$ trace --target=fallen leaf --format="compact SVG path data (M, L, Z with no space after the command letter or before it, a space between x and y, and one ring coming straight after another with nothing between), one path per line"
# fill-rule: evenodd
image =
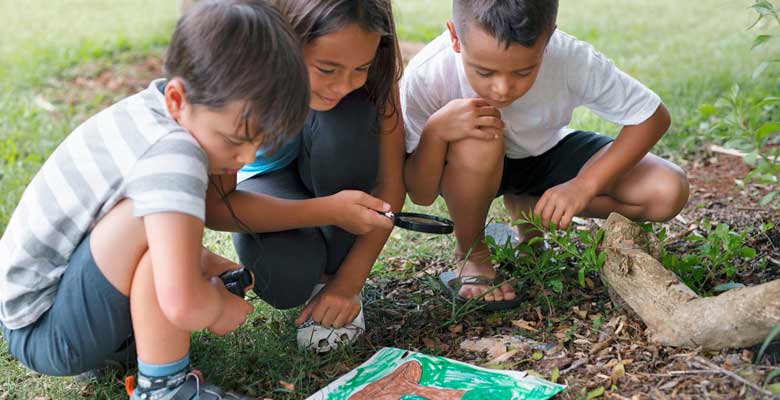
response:
M289 392L294 392L295 390L295 385L286 381L282 380L281 379L278 383L283 387L283 389Z
M463 325L461 324L453 324L455 325L450 325L448 329L450 333L455 334L459 334L463 332Z
M586 400L591 400L602 396L605 392L605 388L601 386L587 393Z
M430 349L434 349L436 348L436 344L434 340L429 338L423 338L422 340L425 346Z
M608 339L602 342L597 343L591 348L590 353L592 355L599 353L603 350L610 346L613 340L613 338L608 338Z
M487 366L500 364L508 360L520 351L519 349L515 349L506 352L494 358L487 362L484 366Z
M612 371L610 377L610 385L617 385L620 378L623 378L625 375L625 367L623 363L617 363L612 369Z
M771 384L766 386L765 388L769 391L774 394L780 394L780 383L774 383L776 384Z
M513 326L529 331L533 332L537 332L538 330L532 326L530 322L520 319L522 320L513 320L512 323Z

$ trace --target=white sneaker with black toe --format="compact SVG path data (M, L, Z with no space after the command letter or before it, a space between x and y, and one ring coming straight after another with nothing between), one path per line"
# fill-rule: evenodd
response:
M304 350L310 350L320 353L326 353L337 348L342 345L354 343L357 339L365 330L365 324L362 301L361 298L360 307L360 311L356 318L350 323L341 328L331 328L325 327L309 319L297 328L297 341L299 349ZM319 284L315 286L309 301L315 297L325 285Z

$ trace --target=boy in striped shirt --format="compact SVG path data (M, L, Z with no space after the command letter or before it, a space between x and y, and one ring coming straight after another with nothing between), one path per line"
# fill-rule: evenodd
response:
M258 147L282 142L301 128L308 109L308 85L297 37L274 9L257 0L205 1L181 18L173 35L165 62L165 78L152 82L147 89L121 101L86 121L63 141L29 184L0 241L0 326L11 354L30 369L48 375L74 375L101 367L131 340L137 344L139 372L138 385L131 394L133 399L241 398L206 383L189 365L189 332L205 328L220 336L236 329L253 309L247 301L227 291L217 276L239 265L201 249L209 176L236 172L243 164L253 161Z

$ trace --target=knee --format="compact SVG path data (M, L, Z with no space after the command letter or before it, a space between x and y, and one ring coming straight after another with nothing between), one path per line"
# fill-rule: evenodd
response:
M310 228L262 234L234 234L233 239L241 264L252 271L255 277L254 293L276 309L286 309L302 305L308 300L315 285L320 282L321 274L325 267L326 251L323 239L318 229Z
M450 144L446 158L448 167L454 167L462 171L474 174L486 175L490 175L503 165L505 150L505 146L502 136L497 139L491 140L485 140L468 138L457 141Z
M689 196L689 184L686 173L679 166L672 164L658 173L658 175L654 181L654 195L648 207L648 220L661 222L670 220L676 216L684 207L687 203Z

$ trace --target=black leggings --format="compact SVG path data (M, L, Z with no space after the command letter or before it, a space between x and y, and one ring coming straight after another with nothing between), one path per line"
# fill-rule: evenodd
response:
M310 110L302 135L301 148L296 162L280 170L256 176L239 183L238 190L264 194L287 199L304 199L331 195L343 190L359 190L370 193L375 185L378 167L378 122L376 110L362 89L345 96L334 109L324 112ZM354 243L356 236L335 226L324 226L276 232L255 234L233 233L233 242L242 265L251 269L256 277L254 292L275 308L285 309L304 304L323 273L335 274Z

